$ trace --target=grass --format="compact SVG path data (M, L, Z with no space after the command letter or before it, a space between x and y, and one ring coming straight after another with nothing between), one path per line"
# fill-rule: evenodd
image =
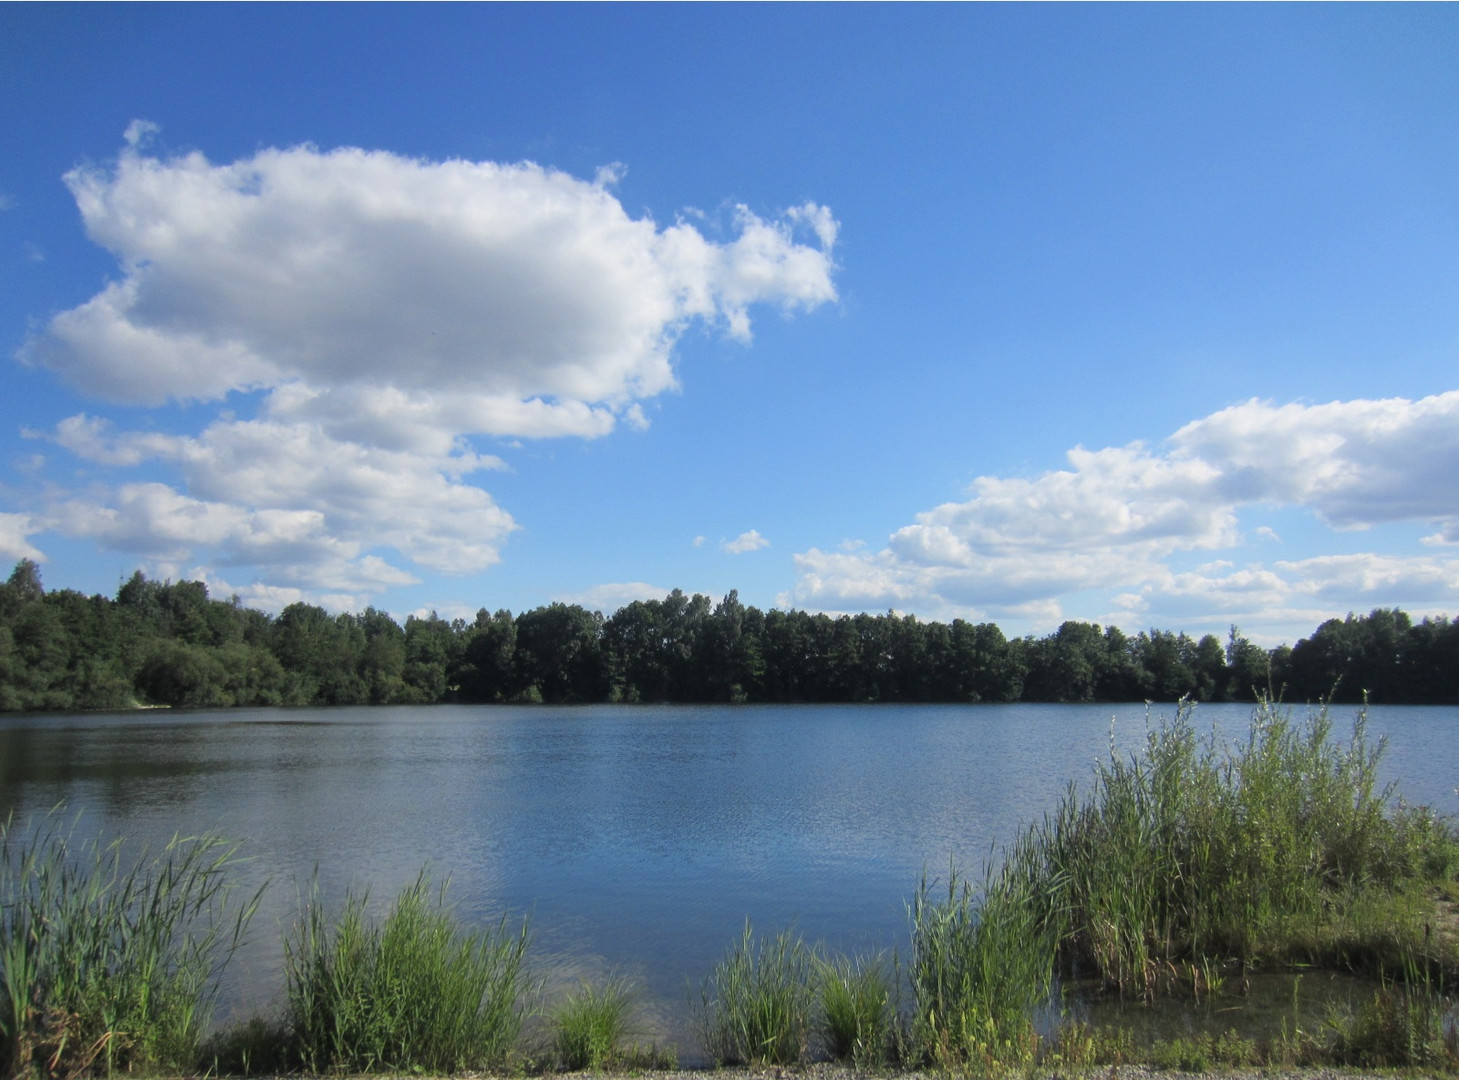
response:
M793 931L783 931L773 938L757 941L748 920L741 940L730 949L703 984L698 1017L702 1046L720 1064L793 1065L804 1063L809 1055L815 997L816 963L811 949Z
M618 1063L630 1055L624 1043L634 1032L633 1017L637 1002L636 989L630 980L615 974L599 985L584 983L568 995L557 1007L552 1017L554 1052L559 1066L566 1070L601 1069Z
M696 1019L704 1051L723 1064L796 1067L821 1052L864 1068L898 1064L977 1072L1144 1061L1178 1069L1214 1064L1340 1064L1459 1071L1459 1039L1450 987L1459 974L1459 839L1451 822L1397 801L1377 779L1383 744L1369 740L1361 712L1346 743L1335 741L1326 709L1297 725L1286 708L1264 701L1238 744L1197 737L1189 708L1152 727L1140 753L1108 756L1084 791L1074 786L1042 821L1025 830L976 884L951 868L942 885L923 879L910 907L912 942L906 973L883 956L827 959L790 930L758 939L749 925L702 984ZM531 993L526 972L527 926L464 930L424 870L377 921L367 916L367 896L348 895L336 914L311 896L285 940L286 1003L277 1019L253 1019L202 1046L222 966L238 945L259 898L235 905L224 881L236 849L214 837L175 840L155 856L126 854L122 843L75 842L54 815L27 833L0 827L0 1075L70 1078L130 1072L406 1072L451 1073L501 1067L517 1047ZM1294 1010L1291 1032L1259 1044L1228 1034L1191 1035L1138 1047L1123 1033L1036 1021L1058 982L1078 982L1138 1000L1173 994L1209 999L1233 973L1288 965L1338 967L1380 980L1372 1000L1307 1031ZM561 1069L662 1067L667 1056L629 1044L636 996L630 981L612 978L569 994L552 1015L553 1060Z
M1454 938L1432 933L1438 899L1454 896L1459 840L1452 825L1424 809L1395 804L1377 779L1383 743L1369 741L1361 712L1347 744L1335 742L1325 708L1297 726L1287 710L1268 700L1256 708L1246 740L1232 747L1195 736L1189 707L1150 729L1143 752L1101 762L1086 797L1073 786L1052 813L1022 834L977 891L950 872L946 896L933 897L925 879L913 905L912 1046L917 1058L940 1067L1025 1065L1047 1052L1031 1019L1056 977L1096 982L1108 992L1147 998L1166 992L1210 993L1228 962L1248 968L1300 962L1371 972L1399 969L1440 981L1459 972ZM1170 1053L1200 1056L1196 1044Z
M899 1036L898 1014L895 992L897 972L883 953L868 957L819 959L817 963L820 1003L820 1029L825 1050L834 1058L861 1068L876 1068L889 1064L897 1055Z
M998 872L989 872L979 893L950 869L944 896L937 896L924 877L912 906L912 956L910 978L913 1007L910 1030L912 1056L924 1063L944 1070L973 1064L986 1069L1031 1063L1037 1050L1033 1010L1048 999L1053 972L1054 940L1038 919L1037 905L1024 890L1029 887L1020 859L1009 859Z
M210 1020L221 970L240 943L259 898L235 905L225 882L226 871L236 858L236 847L218 837L174 838L161 852L132 851L121 841L77 840L55 811L26 832L0 823L0 1075L73 1078L143 1071L191 1072L197 1065L200 1044Z
M349 895L340 915L330 920L315 896L307 903L286 943L287 1020L301 1067L313 1072L364 1072L407 1071L449 1073L501 1063L517 1042L527 990L524 961L529 939L525 922L514 932L504 920L491 930L463 931L445 903L445 886L436 892L424 870L414 884L400 892L382 923L371 923L365 913L367 896Z

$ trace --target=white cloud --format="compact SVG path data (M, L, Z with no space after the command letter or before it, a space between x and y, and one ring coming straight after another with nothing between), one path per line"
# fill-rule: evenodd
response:
M525 435L601 433L634 402L674 387L671 347L690 319L718 322L740 337L748 334L747 307L760 301L804 309L835 299L830 252L837 226L826 209L809 203L772 222L738 207L735 239L718 245L682 221L661 230L651 219L631 217L602 181L589 182L529 163L428 162L363 150L269 149L230 165L214 165L197 153L167 160L146 155L132 135L114 169L82 168L67 175L90 236L118 256L125 275L85 304L56 317L25 354L105 397L135 403L220 398L231 391L263 388L312 402L317 418L358 420L358 404L384 392L389 401L370 412L384 415L400 402L458 432ZM814 245L796 241L797 224L813 233Z
M995 618L1060 618L1071 595L1108 592L1117 614L1198 618L1217 623L1235 616L1254 622L1282 617L1299 620L1383 604L1406 604L1417 614L1459 607L1459 560L1433 555L1356 554L1292 559L1268 565L1243 555L1252 543L1279 540L1270 525L1241 522L1276 507L1303 507L1335 529L1355 530L1408 521L1433 522L1439 530L1424 542L1444 546L1459 536L1459 391L1415 401L1396 399L1279 406L1253 400L1182 426L1158 452L1139 443L1091 452L1077 447L1068 454L1070 467L1031 478L980 477L971 485L970 498L919 514L880 550L798 553L796 601L806 607L892 607ZM1193 570L1177 570L1178 556L1199 551L1226 553Z
M90 237L117 256L122 274L89 301L58 315L21 351L24 362L49 367L93 396L130 405L225 401L242 392L259 392L257 416L222 413L195 435L116 431L84 414L59 424L50 437L89 462L116 469L151 467L146 481L63 496L51 512L54 527L170 563L206 549L211 565L253 565L267 589L332 589L337 596L361 595L414 577L388 559L446 572L474 572L493 564L517 523L468 477L505 464L471 449L467 437L593 437L648 424L640 402L677 386L672 348L695 320L748 340L750 306L764 302L795 311L833 301L835 219L810 202L769 221L739 206L727 242L715 242L682 220L666 227L629 215L609 189L624 171L608 165L591 182L530 163L434 162L363 150L267 149L233 164L215 165L198 153L168 158L148 153L156 125L137 120L112 168L79 168L66 176ZM157 482L158 466L176 470L178 486Z
M370 549L392 548L422 567L448 572L475 572L498 562L500 545L517 525L483 490L460 481L461 476L499 463L459 448L435 456L331 439L316 427L270 421L217 421L197 437L128 433L113 438L106 423L79 415L59 424L55 439L83 458L115 466L166 460L180 471L190 497L160 483L125 485L102 499L82 495L69 500L59 520L64 531L99 538L112 548L176 558L195 546L212 547L220 564L284 566L355 566L359 577L353 588L407 583L416 579L402 570L385 572L367 562Z
M45 561L44 554L28 542L28 537L41 530L28 514L0 513L0 556L7 560L31 559L37 562Z
M762 549L768 546L770 542L757 531L752 529L739 535L735 539L721 542L721 548L728 553L737 555Z
M555 601L570 604L576 604L588 609L598 611L610 616L619 609L636 601L663 600L673 590L642 582L602 583L581 592L556 596Z

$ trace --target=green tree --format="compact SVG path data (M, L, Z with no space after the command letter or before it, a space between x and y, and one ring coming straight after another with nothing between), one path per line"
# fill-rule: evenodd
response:
M466 632L458 677L463 699L474 702L497 702L506 700L513 691L516 638L516 623L510 611L502 608L493 615L484 608L478 610L474 623Z
M517 634L515 656L516 696L556 703L592 702L606 700L608 686L607 671L600 644L603 621L601 615L577 605L555 604L518 615L516 622Z

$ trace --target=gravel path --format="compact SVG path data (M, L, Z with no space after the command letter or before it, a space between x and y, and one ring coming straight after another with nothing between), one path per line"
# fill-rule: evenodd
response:
M1415 1077L1442 1075L1417 1070L1379 1071L1329 1067L1295 1068L1274 1067L1264 1068L1215 1069L1199 1073L1155 1069L1147 1066L1127 1065L1071 1069L1041 1069L1028 1073L1010 1071L1010 1077L1056 1080L1235 1080L1393 1080L1394 1076ZM821 1063L799 1068L730 1068L641 1072L620 1074L606 1073L566 1074L596 1080L946 1080L946 1074L912 1071L870 1072L832 1063Z

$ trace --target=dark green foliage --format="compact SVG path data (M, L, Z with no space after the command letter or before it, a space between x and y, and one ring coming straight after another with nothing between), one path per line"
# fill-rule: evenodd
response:
M675 590L662 600L634 601L605 620L598 612L560 603L520 613L478 611L474 622L411 615L402 627L381 610L333 616L317 605L292 603L276 617L210 598L202 582L151 582L138 572L120 586L115 601L65 590L46 593L36 564L23 559L0 589L0 711L110 709L146 704L194 707L462 702L925 702L1252 701L1276 691L1296 700L1459 703L1459 623L1429 618L1416 625L1401 611L1378 609L1367 616L1328 621L1296 646L1263 651L1232 628L1227 642L1152 629L1130 637L1118 628L1067 620L1049 637L1008 640L995 624L926 622L894 612L841 616L745 607L733 590L719 602Z

